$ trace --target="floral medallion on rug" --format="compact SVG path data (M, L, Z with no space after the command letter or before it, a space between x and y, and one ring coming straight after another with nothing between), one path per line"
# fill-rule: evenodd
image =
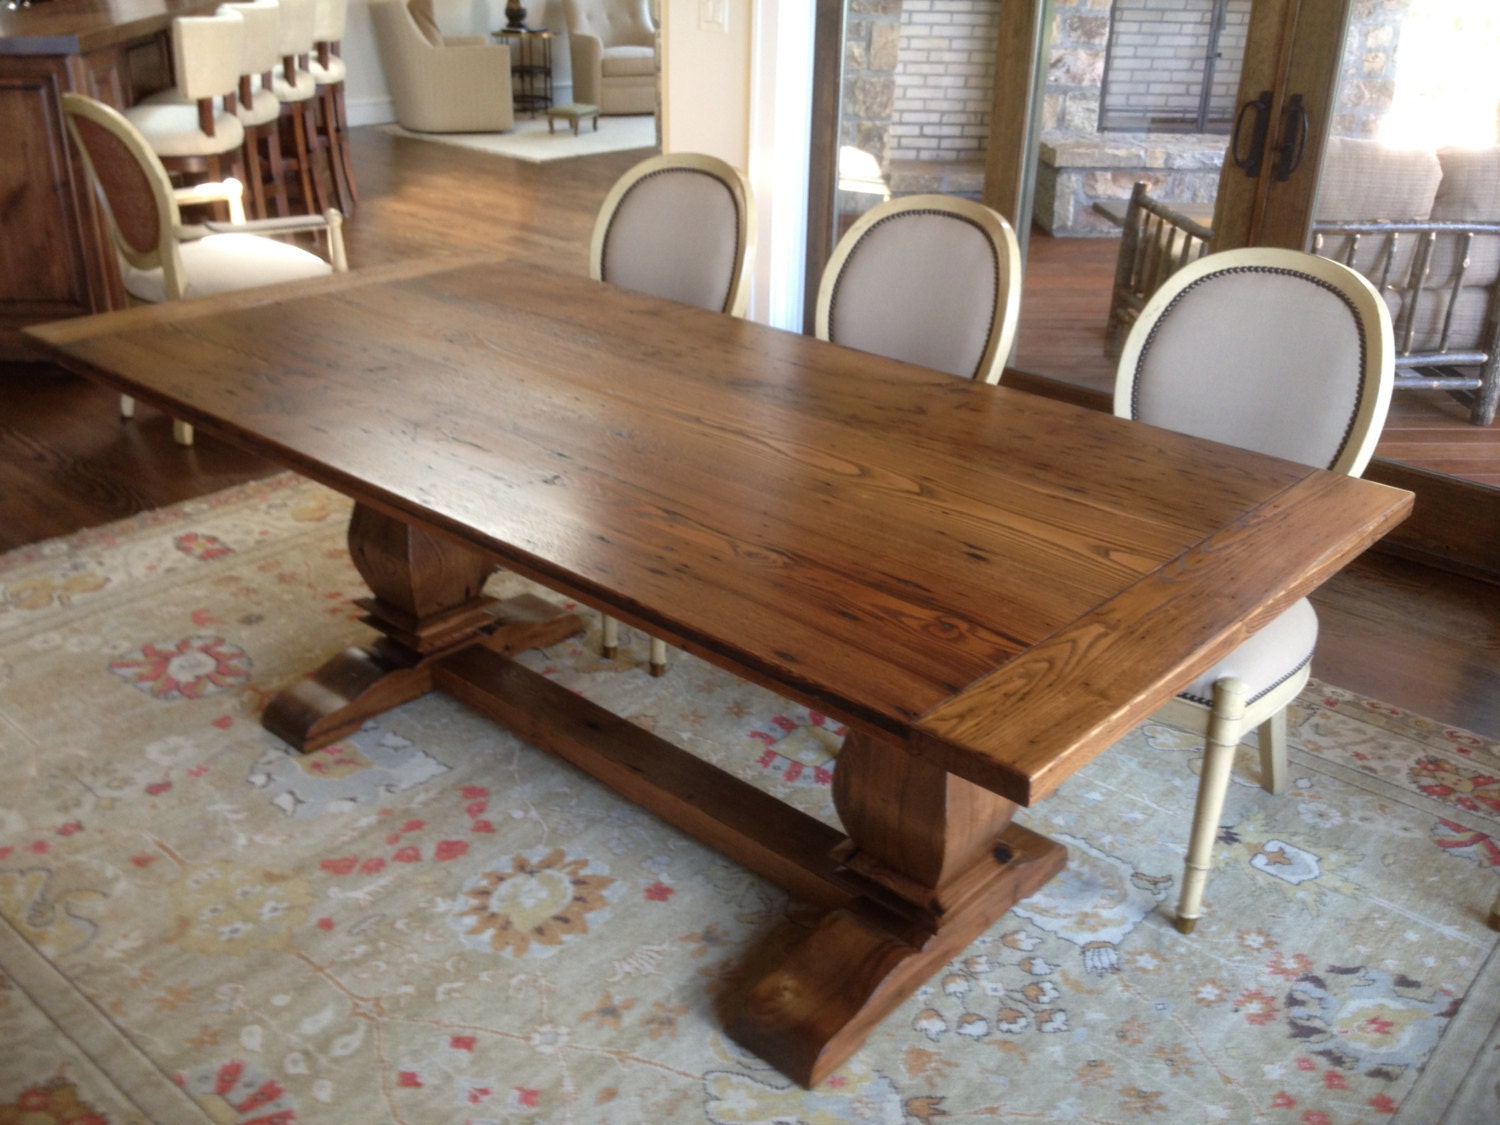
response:
M449 699L429 695L316 754L296 756L257 722L267 699L343 647L370 637L349 599L365 592L344 548L347 501L289 474L0 558L0 1124L57 1122L366 1123L905 1123L965 1120L1344 1123L1500 1121L1500 971L1486 913L1500 883L1500 745L1317 682L1293 708L1290 791L1278 799L1259 789L1253 748L1240 756L1198 932L1185 938L1170 925L1202 752L1195 738L1144 724L1021 818L1070 849L1065 873L1012 911L898 1009L820 1089L804 1092L723 1036L714 1005L747 950L798 910L782 892ZM601 660L593 635L526 655L528 665L829 822L840 726L680 653L661 680L645 674L643 637L618 661Z

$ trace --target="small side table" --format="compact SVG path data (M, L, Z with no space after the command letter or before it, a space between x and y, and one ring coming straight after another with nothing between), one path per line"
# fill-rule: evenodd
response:
M534 115L551 107L553 99L552 70L552 38L550 30L506 27L492 33L492 38L505 43L510 48L513 85L513 103L516 110Z
M546 112L550 134L554 132L556 121L560 119L570 123L574 135L579 134L581 121L588 119L592 120L594 133L598 131L598 106L582 103L567 103L549 108Z

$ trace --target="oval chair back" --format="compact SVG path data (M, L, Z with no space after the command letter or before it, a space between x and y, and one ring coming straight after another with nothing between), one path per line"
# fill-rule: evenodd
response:
M1115 394L1115 414L1350 475L1359 475L1371 458L1385 419L1395 378L1390 313L1372 285L1358 273L1336 262L1299 251L1269 248L1246 248L1210 254L1177 272L1155 293L1133 325L1121 355Z
M1004 218L985 206L959 197L925 194L898 198L877 205L860 218L840 240L823 272L816 303L815 333L820 339L988 383L997 383L1014 340L1019 311L1021 267L1018 239Z
M173 232L182 223L170 180L161 161L144 137L120 112L100 102L75 93L63 93L60 100L69 133L83 158L85 169L106 219L111 241L126 264L140 270L163 269L165 285L175 300L182 296L181 268Z
M625 173L607 195L596 221L590 247L591 277L626 288L737 316L743 315L750 294L747 280L756 235L750 187L743 174L723 161L703 154L672 154L648 158Z

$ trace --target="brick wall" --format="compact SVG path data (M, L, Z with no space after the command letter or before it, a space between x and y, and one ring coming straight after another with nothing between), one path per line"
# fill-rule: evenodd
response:
M1114 5L1108 48L1108 70L1101 117L1102 128L1144 130L1154 127L1173 127L1197 122L1206 58L1212 39L1215 5L1204 0L1121 0ZM1211 83L1208 121L1227 125L1232 118L1249 18L1250 0L1227 0L1217 42L1219 58Z
M894 160L982 162L989 131L999 0L903 0L900 17L899 58L895 76L896 88L889 137L889 157Z

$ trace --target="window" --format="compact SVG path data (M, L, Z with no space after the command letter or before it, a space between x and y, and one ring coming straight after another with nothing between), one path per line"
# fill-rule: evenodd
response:
M1228 133L1232 124L1252 0L1116 0L1112 9L1100 111L1099 131L1146 132Z

